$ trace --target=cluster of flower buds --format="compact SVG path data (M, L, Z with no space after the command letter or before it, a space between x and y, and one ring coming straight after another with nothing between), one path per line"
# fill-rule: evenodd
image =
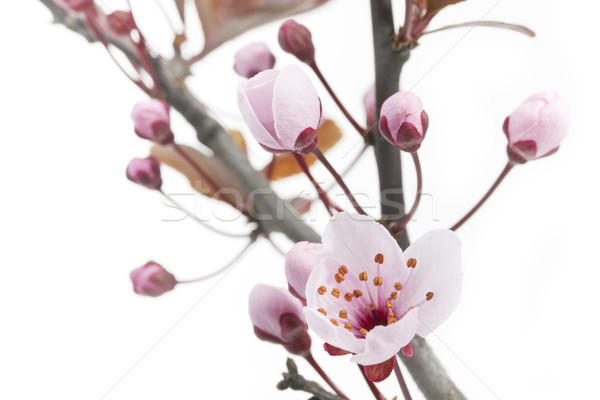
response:
M250 79L240 81L238 88L238 104L243 118L257 142L266 150L273 153L292 152L307 154L311 153L317 146L317 135L316 131L321 118L321 103L316 91L310 80L298 66L291 65L279 70L271 69L262 72Z
M235 54L234 70L241 76L248 79L263 71L273 68L276 61L274 56L271 52L266 44L261 42L257 42L246 45Z
M163 268L160 264L150 261L144 265L130 272L130 276L133 286L134 292L141 295L156 297L172 290L178 283L174 276Z

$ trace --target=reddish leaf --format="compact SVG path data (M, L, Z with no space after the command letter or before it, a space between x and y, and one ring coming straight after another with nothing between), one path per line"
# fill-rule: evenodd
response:
M273 162L263 169L263 173L268 174L271 181L275 181L281 179L298 174L302 172L292 155L288 153L274 155ZM342 138L342 133L339 127L332 120L324 120L317 130L318 144L321 151L325 152L334 146ZM303 156L308 166L312 165L317 161L315 156L311 154Z
M427 0L427 5L425 19L431 18L439 11L447 6L461 2L466 0Z
M205 42L202 55L206 55L223 43L243 33L248 30L275 20L287 17L310 10L323 4L328 0L194 0L198 11L205 37Z

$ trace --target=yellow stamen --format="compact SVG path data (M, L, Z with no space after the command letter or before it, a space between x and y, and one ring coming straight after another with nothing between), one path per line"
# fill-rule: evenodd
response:
M351 301L353 297L353 293L346 293L344 296L345 300L349 302Z
M331 293L334 297L339 298L340 296L340 290L338 288L334 288L331 292Z
M359 330L361 331L360 332L364 335L366 335L368 332L369 331L363 328Z
M340 318L345 319L346 319L348 315L347 316L347 311L345 310L340 310L339 315Z
M398 291L402 289L403 287L401 283L397 282L394 284L394 288Z
M368 280L368 276L367 272L361 272L359 275L359 280L363 281L367 281Z
M343 274L341 273L339 273L334 276L334 277L337 283L341 283L345 279Z
M346 329L349 331L351 331L352 327L353 326L349 323L346 323L344 327Z
M428 292L426 295L426 300L429 301L433 298L434 294L433 292Z
M373 281L373 284L376 286L382 286L383 282L383 281L382 277L375 277Z
M320 286L317 290L317 291L319 295L323 295L325 294L327 290L325 286Z
M344 275L348 273L348 271L347 267L342 265L338 270L338 272Z
M318 311L324 315L325 315L326 317L327 313L323 308L320 308L316 311Z
M392 291L390 295L391 299L395 300L398 296L397 292L394 291L393 293Z
M359 298L364 294L359 290L354 290L353 293L354 297Z
M407 263L407 266L410 268L415 268L417 264L417 263L416 259L412 258L410 258Z
M333 325L335 326L339 326L338 322L334 319L332 319L330 320Z
M378 264L382 264L384 261L384 256L380 253L378 253L375 257L374 261Z

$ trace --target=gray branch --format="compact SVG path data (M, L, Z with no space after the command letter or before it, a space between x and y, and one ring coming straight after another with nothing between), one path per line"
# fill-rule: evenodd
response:
M288 369L288 373L283 373L283 380L277 384L277 388L280 390L285 390L289 388L294 390L307 392L313 395L312 400L344 400L343 398L328 392L315 382L306 380L304 377L299 374L296 364L292 359L288 358L286 365Z

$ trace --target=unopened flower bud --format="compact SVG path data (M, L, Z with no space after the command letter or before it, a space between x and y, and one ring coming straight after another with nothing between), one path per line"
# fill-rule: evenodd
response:
M118 10L109 14L102 20L101 24L104 30L114 36L126 36L130 34L132 30L136 27L134 19L132 13L129 11Z
M160 165L157 160L152 157L142 159L136 158L131 160L126 170L126 175L129 180L133 182L154 190L160 190L162 183Z
M250 78L263 71L268 69L272 69L275 64L275 58L265 43L259 42L252 43L240 49L235 55L234 69L241 77Z
M567 103L559 94L552 92L543 92L530 97L516 109L506 118L503 128L509 142L507 147L509 158L516 163L523 163L550 155L557 151L561 143L566 136L569 129L571 120L570 109Z
M130 276L133 286L134 292L141 295L156 297L161 295L173 289L177 283L177 282L174 276L157 263L151 261L140 267L130 272Z
M305 356L309 354L311 341L307 332L308 328L305 319L301 302L284 289L263 284L259 284L251 291L249 301L249 312L255 333L259 339L282 345L292 354Z
M279 44L283 50L296 56L299 60L308 64L314 63L315 59L315 49L312 40L310 31L305 26L298 23L293 20L285 21L280 28L278 35Z
M54 0L55 3L63 8L72 12L86 12L94 8L94 0Z
M425 136L429 123L429 119L420 100L415 94L405 91L399 91L387 99L382 106L379 124L379 130L386 140L396 147L404 151L411 152L418 150Z
M306 300L306 284L311 273L318 263L318 255L323 251L323 245L319 243L299 242L294 245L291 250L287 253L285 261L285 275L289 285L289 289L292 294L302 300Z
M249 128L252 135L264 149L272 153L293 152L309 154L317 147L317 130L321 116L321 104L315 88L301 68L295 65L289 65L280 70L273 69L264 71L249 80L241 80L238 87L238 104L243 118Z
M151 99L135 104L131 115L134 121L135 132L139 137L161 144L168 144L173 142L174 138L170 125L169 105L165 101L157 99Z

